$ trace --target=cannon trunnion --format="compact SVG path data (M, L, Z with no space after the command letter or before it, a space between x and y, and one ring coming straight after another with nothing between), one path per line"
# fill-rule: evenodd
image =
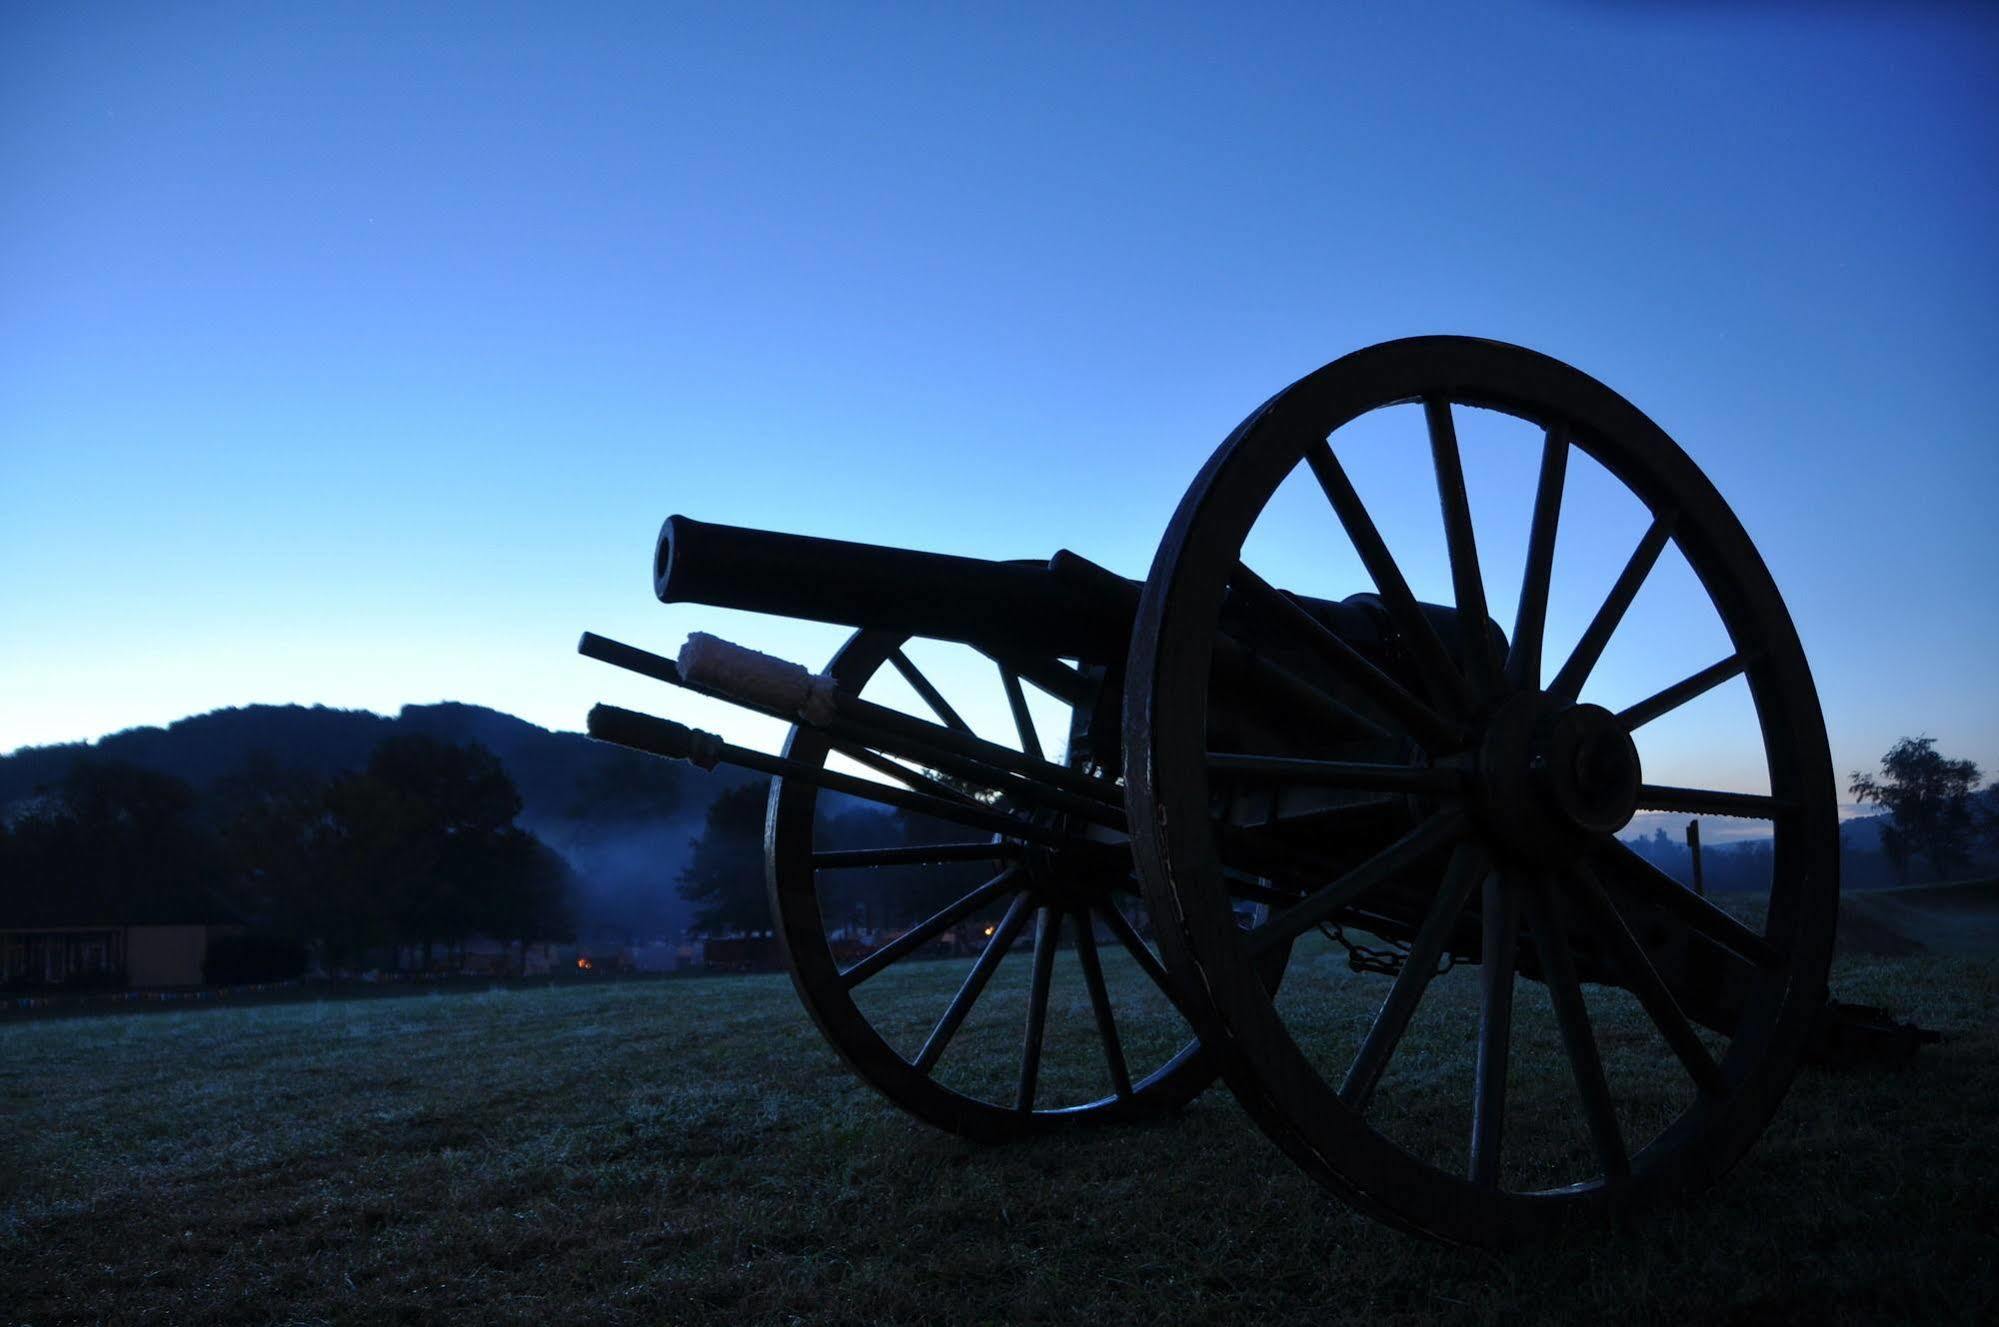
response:
M1044 561L994 562L669 518L654 550L657 597L847 625L856 632L820 674L697 634L675 660L589 635L583 653L793 723L778 756L612 706L591 712L592 735L667 757L740 765L773 776L765 855L773 914L800 997L846 1060L897 1103L938 1126L984 1140L1154 1115L1181 1105L1220 1072L1271 1139L1328 1188L1397 1225L1450 1241L1491 1246L1607 1221L1713 1180L1750 1145L1824 1029L1839 863L1830 761L1810 672L1780 596L1737 519L1685 454L1634 406L1572 368L1516 346L1438 336L1377 345L1334 362L1273 397L1224 441L1185 496L1142 583L1065 550ZM1571 649L1543 659L1565 486L1575 457L1589 457L1645 514ZM1643 696L1595 696L1596 666L1667 550L1683 564L1726 652ZM1412 472L1434 478L1452 603L1420 603L1343 462L1348 437L1406 420ZM1472 410L1527 422L1525 556L1510 626L1493 620L1457 434ZM1769 826L1768 884L1726 902L1694 893L1619 836L1642 813L1750 818ZM1651 780L1647 727L1724 688L1751 714L1761 768L1723 772L1732 789ZM1251 557L1299 571L1297 509L1277 497L1303 486L1364 584L1317 596L1260 575ZM1451 1146L1417 1125L1456 1112Z

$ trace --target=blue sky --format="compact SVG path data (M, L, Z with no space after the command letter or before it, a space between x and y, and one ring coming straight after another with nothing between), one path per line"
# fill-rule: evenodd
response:
M572 729L597 698L666 711L769 745L776 735L572 655L584 627L669 651L699 628L818 664L841 633L652 601L646 576L653 535L667 513L1003 558L1071 548L1136 577L1203 458L1258 401L1329 358L1385 337L1444 330L1514 340L1566 359L1630 397L1686 446L1736 508L1782 586L1812 658L1842 773L1919 731L1999 775L1994 562L1999 453L1988 391L1999 330L1999 24L1985 6L1582 3L1367 6L16 5L0 19L0 751L255 701L370 707L462 698ZM1524 522L1532 462L1509 472L1467 441L1476 514L1500 543ZM1605 659L1605 687L1642 688L1654 641L1698 638L1699 603L1665 587L1640 645ZM1725 701L1658 760L1741 784ZM1572 547L1571 636L1630 545L1585 524ZM1357 473L1366 494L1434 522L1429 475L1389 463ZM1439 564L1412 553L1412 578L1444 594Z

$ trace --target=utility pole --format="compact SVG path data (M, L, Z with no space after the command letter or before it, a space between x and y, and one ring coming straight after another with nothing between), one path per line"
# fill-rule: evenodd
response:
M1705 898L1704 877L1701 854L1701 847L1698 818L1688 822L1686 836L1691 858L1693 889L1697 896Z

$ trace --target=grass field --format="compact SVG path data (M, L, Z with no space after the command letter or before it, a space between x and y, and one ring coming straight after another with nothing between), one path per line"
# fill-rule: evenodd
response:
M1948 1036L1904 1071L1806 1074L1759 1145L1718 1189L1626 1232L1500 1258L1434 1247L1356 1216L1299 1176L1219 1088L1170 1121L987 1149L912 1123L856 1080L821 1041L781 975L340 1001L0 1025L0 1320L41 1324L80 1321L866 1322L870 1321L1353 1322L1616 1320L1628 1323L1993 1321L1999 1312L1993 1185L1999 1174L1999 962L1928 956L1842 960L1834 988L1843 999L1892 1005ZM1446 1102L1463 1062L1470 981L1457 972L1440 981L1433 1026L1413 1032L1393 1129L1444 1157L1463 1145ZM1672 1069L1644 1050L1641 1015L1592 991L1607 1045L1631 1044L1613 1080L1641 1113L1677 1091ZM1380 987L1343 979L1333 955L1305 954L1296 980L1330 1028L1363 1019ZM956 970L915 963L878 997L920 1019L956 981ZM1516 1080L1559 1104L1560 1068L1528 1027ZM1102 1065L1092 1044L1052 1046L1050 1075L1084 1081ZM1007 1026L966 1030L968 1070L1007 1053ZM1165 1011L1132 1010L1134 1042L1172 1037Z

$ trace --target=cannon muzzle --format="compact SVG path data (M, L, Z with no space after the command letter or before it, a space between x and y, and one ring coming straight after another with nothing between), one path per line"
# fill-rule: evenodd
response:
M688 602L962 642L994 653L1078 659L1086 663L1118 663L1126 654L1140 587L1066 550L1045 561L1001 562L706 523L677 515L668 518L659 534L653 566L655 594L663 602Z

